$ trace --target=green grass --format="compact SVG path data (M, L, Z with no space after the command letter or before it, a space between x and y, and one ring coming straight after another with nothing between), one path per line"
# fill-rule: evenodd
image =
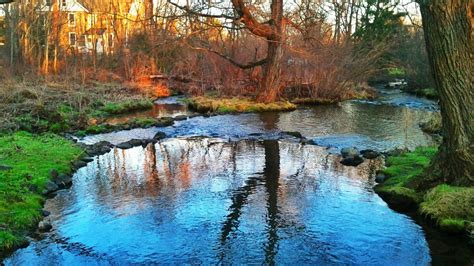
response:
M446 230L459 232L464 230L468 223L474 222L474 187L455 187L443 184L436 187L428 191L425 196L423 201L420 206L420 209L422 213L436 220L440 227Z
M256 112L281 111L288 111L296 109L296 105L286 101L282 101L273 103L259 103L247 98L221 98L207 97L202 96L198 97L194 97L187 100L188 105L192 109L202 113L208 112L229 113Z
M422 199L422 195L409 186L409 182L413 180L416 177L420 175L429 164L431 159L436 153L437 149L433 147L419 147L414 151L401 154L396 156L392 156L387 159L387 168L382 172L388 177L383 183L376 187L376 191L380 193L384 193L394 197L404 198L415 203L419 203Z
M339 102L339 100L333 99L315 98L297 98L291 101L291 102L295 104L308 105L323 105L334 104L338 102Z
M395 68L389 68L387 71L389 76L394 77L398 77L396 78L403 77L404 77L406 73L405 74L405 69L401 68L393 67Z
M108 103L99 109L100 113L101 112L105 115L114 115L127 113L135 111L145 110L149 109L153 107L153 102L149 100L143 99L141 100L129 100L121 102L112 103Z
M423 88L425 89L420 89L416 91L416 94L431 99L437 99L438 97L439 96L437 91L433 88Z
M24 242L24 235L35 226L41 218L41 209L45 199L40 194L43 189L45 184L50 178L50 172L53 168L60 173L71 173L71 161L82 155L82 150L69 141L59 136L53 134L35 135L24 132L18 132L11 135L6 135L0 136L0 164L12 167L12 169L4 171L0 171L0 250L4 250L12 248Z
M428 166L437 152L437 148L433 147L419 147L415 151L389 157L387 160L388 167L382 172L388 177L384 182L376 187L376 191L382 194L385 194L392 198L407 198L419 205L419 212L424 215L432 218L442 230L453 232L464 232L468 225L474 223L474 187L458 187L450 186L445 184L439 185L427 191L415 191L409 184L418 178L423 178L421 175ZM473 230L473 228L467 230Z

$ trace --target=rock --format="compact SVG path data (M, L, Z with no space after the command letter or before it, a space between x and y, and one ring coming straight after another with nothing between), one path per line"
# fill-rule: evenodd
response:
M156 140L158 140L166 138L166 134L163 132L159 131L154 135L153 139Z
M124 149L129 149L133 147L129 142L123 142L125 143L121 143L116 146L117 148Z
M73 162L73 166L75 169L79 169L86 166L87 164L87 163L81 160L77 160Z
M5 171L13 169L12 168L11 166L5 165L1 165L0 163L0 171Z
M105 141L101 141L97 143L94 143L96 144L86 146L86 151L89 156L101 155L106 153L110 151L114 146L114 145L109 142Z
M360 155L357 155L353 156L349 156L344 158L339 162L342 164L348 166L357 166L364 162L364 160Z
M53 179L57 178L59 174L58 173L56 169L52 169L50 172L50 175L52 179Z
M376 175L375 180L377 183L383 183L385 181L386 177L384 174L380 173Z
M360 152L364 158L369 159L374 159L382 155L380 152L368 149L364 150L363 150Z
M391 150L385 153L386 156L397 156L410 151L408 150L410 149L404 148L397 148L392 150Z
M188 117L185 115L179 115L174 118L175 121L179 121L186 120Z
M47 220L42 220L44 221L40 221L38 225L38 230L41 232L47 232L51 230L52 228L52 227L51 223Z
M143 140L139 139L133 139L128 142L133 146L133 147L142 145L144 142Z
M56 185L60 188L67 188L71 186L72 184L72 177L69 176L64 174L62 174L58 176L55 181Z
M51 181L49 181L45 184L45 188L42 193L43 195L47 195L52 193L53 192L57 191L59 188L57 184Z
M348 148L345 148L341 149L341 154L343 158L346 158L359 156L359 152L356 148L352 147Z
M94 159L90 157L85 157L81 158L81 161L86 162L86 163L94 161Z
M45 217L46 217L50 215L50 212L46 210L41 210L41 212L44 218Z
M157 126L162 127L170 126L174 124L174 122L173 118L169 117L163 117L159 119L157 123Z
M303 138L302 134L300 132L284 131L283 133L287 135L292 136L298 138Z

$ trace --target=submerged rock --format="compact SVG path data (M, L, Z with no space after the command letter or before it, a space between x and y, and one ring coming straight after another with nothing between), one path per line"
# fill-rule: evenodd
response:
M283 134L284 134L298 138L301 138L299 139L303 138L302 134L300 132L284 131Z
M343 158L345 158L359 156L359 152L356 148L352 147L348 147L350 148L345 148L341 149L341 154Z
M158 140L166 138L166 134L163 132L159 131L154 135L153 139L156 140Z
M356 155L354 156L349 156L345 158L344 158L339 162L342 164L348 166L357 166L364 162L364 160L360 155Z

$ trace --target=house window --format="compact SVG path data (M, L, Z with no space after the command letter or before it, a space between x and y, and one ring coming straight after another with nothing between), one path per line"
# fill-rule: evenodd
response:
M45 3L47 7L51 7L52 5L52 1L50 0L45 0Z
M66 8L67 4L67 0L61 0L61 7Z
M70 32L69 35L69 42L70 46L76 46L77 37L75 32Z
M69 26L75 26L76 24L76 17L74 13L69 13L68 16L68 22Z

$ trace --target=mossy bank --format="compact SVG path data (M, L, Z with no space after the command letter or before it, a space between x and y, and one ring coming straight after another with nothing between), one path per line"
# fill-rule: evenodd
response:
M25 236L32 232L43 217L42 208L46 198L43 194L45 187L55 174L72 174L72 163L83 155L83 150L70 141L50 133L39 135L35 135L25 132L17 132L10 135L0 135L0 252L3 253L27 243Z
M433 221L441 230L446 231L465 234L472 239L474 238L474 187L457 187L444 184L425 190L416 190L414 185L419 177L421 179L425 169L429 166L431 159L435 156L437 149L434 147L420 147L414 151L391 156L387 160L387 167L381 174L385 175L385 180L375 188L376 192L394 209L404 211L411 210L415 210L423 216Z

